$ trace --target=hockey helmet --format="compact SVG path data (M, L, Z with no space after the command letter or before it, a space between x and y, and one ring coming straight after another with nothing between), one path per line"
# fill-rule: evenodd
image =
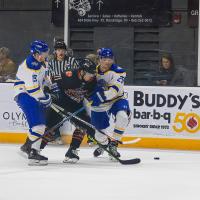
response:
M102 58L109 58L113 59L114 55L112 49L108 48L102 48L99 53L99 57Z
M54 45L54 49L57 50L58 49L62 49L67 50L67 47L65 43L62 39L58 39L55 43Z
M39 40L36 40L32 42L30 48L30 52L33 54L38 53L39 54L44 53L49 51L49 48L47 44L43 41Z
M94 62L87 58L83 58L85 59L80 59L79 62L80 70L84 70L82 71L92 74L96 74L96 64Z
M101 51L106 48L100 47L102 48L98 48L97 51L97 55L100 56Z

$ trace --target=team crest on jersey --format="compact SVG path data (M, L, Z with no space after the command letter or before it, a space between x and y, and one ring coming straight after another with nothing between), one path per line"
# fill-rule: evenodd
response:
M71 77L73 75L72 71L66 71L66 75L67 77Z
M38 63L36 62L32 62L31 65L34 66L38 66Z

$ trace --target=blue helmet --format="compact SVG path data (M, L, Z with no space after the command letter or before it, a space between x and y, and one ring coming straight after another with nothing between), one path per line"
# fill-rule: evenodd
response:
M48 51L49 49L48 45L43 41L39 40L36 40L32 42L30 48L31 53L33 54L37 53L40 54Z
M109 58L113 59L114 55L112 49L108 48L102 48L99 53L99 57L102 58Z

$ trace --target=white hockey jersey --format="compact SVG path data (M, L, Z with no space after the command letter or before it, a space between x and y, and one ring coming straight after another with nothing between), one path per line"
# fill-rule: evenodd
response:
M114 102L119 99L122 98L124 98L124 82L126 75L126 74L125 70L115 64L113 64L109 70L104 73L99 70L99 66L97 66L97 84L104 88L105 89L104 93L106 97L106 101L98 106L98 107L93 106L91 109L98 112L105 111L109 110Z
M29 94L31 96L38 100L38 98L44 97L45 95L43 91L44 85L50 85L50 80L48 76L47 75L47 70L44 63L41 63L36 60L32 55L31 55L27 57L27 58L19 67L16 76L16 80L14 85L15 93L15 97L21 93L25 92Z

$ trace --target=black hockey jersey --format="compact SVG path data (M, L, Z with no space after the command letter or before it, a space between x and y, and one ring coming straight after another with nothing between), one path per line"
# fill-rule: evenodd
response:
M79 103L79 102L83 101L84 97L86 97L90 95L94 89L96 85L96 79L90 82L86 82L80 79L79 76L79 70L75 69L73 70L68 70L64 71L61 75L62 78L59 80L57 82L62 93L63 93L69 97L71 99Z

